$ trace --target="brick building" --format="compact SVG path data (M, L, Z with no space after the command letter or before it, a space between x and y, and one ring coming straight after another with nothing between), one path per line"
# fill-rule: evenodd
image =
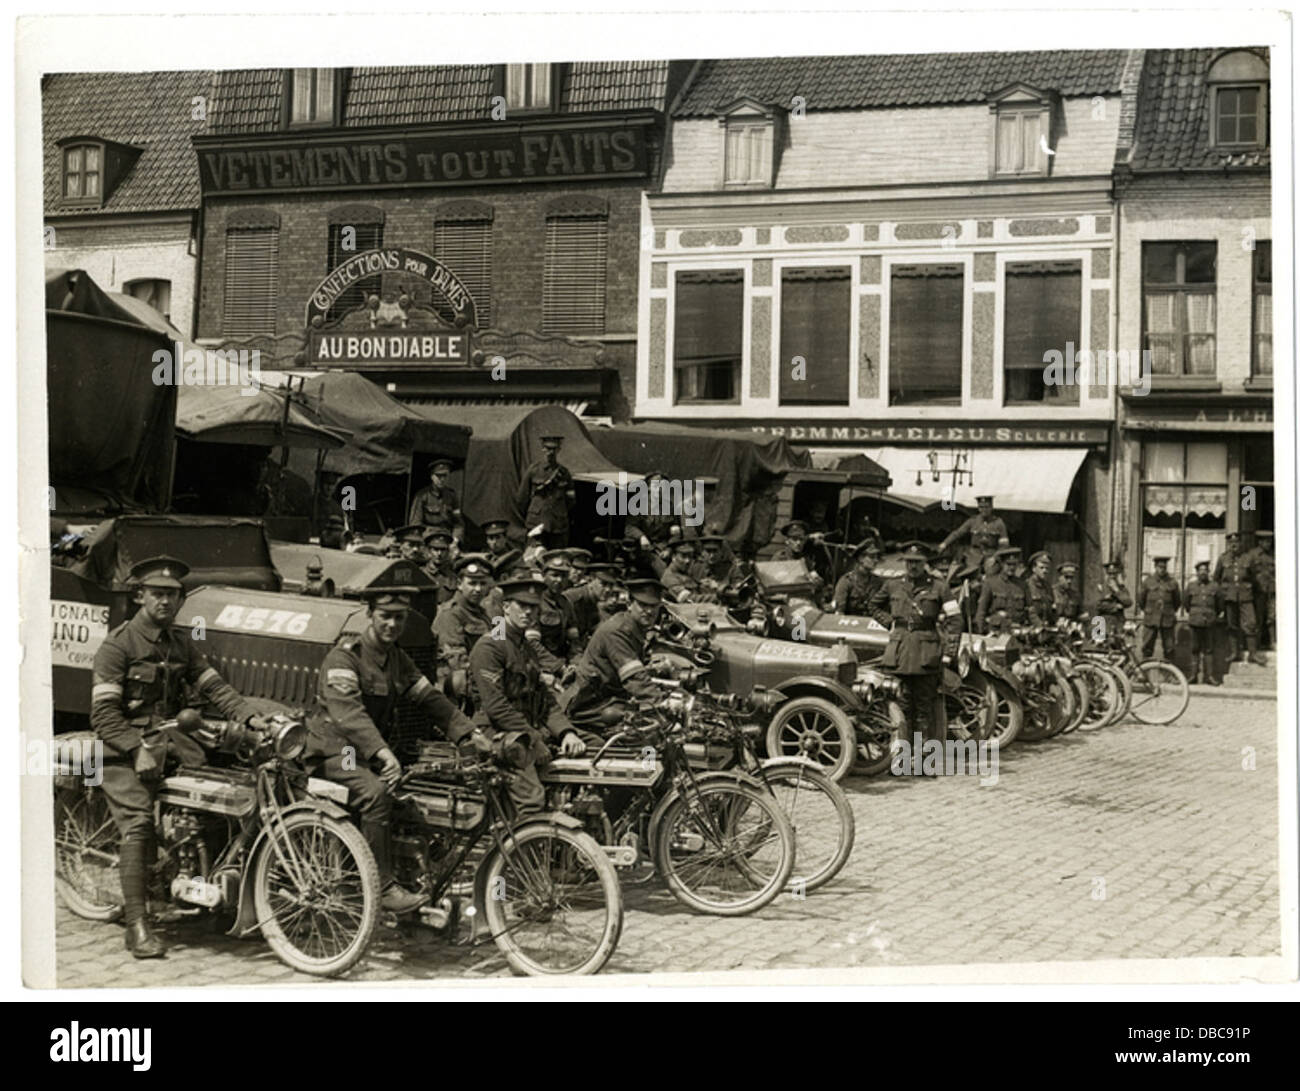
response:
M1119 208L1118 283L1120 342L1149 350L1153 375L1148 395L1122 388L1115 483L1115 539L1125 559L1131 585L1152 568L1153 555L1171 556L1170 572L1181 581L1192 577L1196 560L1218 558L1227 531L1273 531L1272 263L1267 50L1184 49L1146 51L1135 117L1122 135L1115 171Z
M190 137L203 130L212 72L182 72L50 74L42 82L42 131L44 156L45 252L47 268L83 268L103 289L134 295L151 303L187 336L193 333L199 199L198 173Z
M623 416L631 390L636 338L636 282L642 194L661 170L665 104L688 66L656 62L232 71L217 73L210 129L195 140L203 188L199 339L261 350L263 367L348 367L365 373L398 396L413 401L558 402Z
M773 431L810 447L824 465L863 453L889 469L895 482L881 509L887 534L938 539L960 519L942 500L973 509L975 494L994 493L1018 545L1095 566L1109 546L1114 387L1102 373L1076 372L1055 385L1042 380L1049 351L1071 357L1115 348L1115 212L1110 183L1122 113L1131 104L1142 55L1136 50L797 58L700 61L672 112L669 161L660 190L648 196L641 270L636 412L641 417Z

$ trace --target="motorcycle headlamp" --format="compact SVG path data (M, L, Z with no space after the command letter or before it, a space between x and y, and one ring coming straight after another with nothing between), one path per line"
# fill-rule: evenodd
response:
M277 717L272 729L271 736L272 748L276 758L285 761L295 760L305 751L308 738L308 731L305 723L299 720Z
M969 645L963 644L959 649L957 657L957 665L959 676L966 677L969 673L972 661L972 652Z
M784 628L788 620L788 613L784 604L778 603L771 607L771 617L774 624L779 628Z
M973 653L981 669L987 672L990 666L990 657L986 642L982 637L975 639L973 643Z

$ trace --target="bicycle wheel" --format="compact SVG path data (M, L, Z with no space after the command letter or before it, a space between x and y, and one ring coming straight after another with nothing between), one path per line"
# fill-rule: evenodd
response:
M531 976L595 974L603 967L617 946L623 924L624 911L617 873L601 847L587 833L539 821L514 830L503 838L504 851L495 847L484 860L484 913L494 941L515 973Z
M254 906L263 936L277 956L296 971L322 976L335 976L351 968L365 954L378 920L381 895L377 864L364 838L355 826L312 809L285 814L277 843L270 838L261 848L252 870Z
M117 920L123 911L119 868L120 854L120 836L102 792L93 788L78 787L55 789L55 881L58 894L71 911L82 918L99 921Z
M765 766L760 775L788 818L795 835L796 853L795 873L789 883L792 889L808 892L818 889L839 873L852 852L855 836L855 817L847 796L841 787L823 773L802 762Z
M675 898L693 910L716 915L733 916L746 915L772 902L786 887L794 868L796 848L792 827L776 798L749 785L708 781L678 795L667 805L658 828L654 848L656 866Z
M1085 681L1088 691L1087 708L1079 726L1079 730L1091 730L1111 724L1120 699L1120 691L1111 672L1098 664L1090 661L1084 661L1076 665L1076 671Z
M1189 704L1189 689L1186 677L1174 664L1158 660L1148 660L1139 664L1133 675L1133 694L1130 710L1132 715L1144 724L1164 724L1171 723L1184 713Z

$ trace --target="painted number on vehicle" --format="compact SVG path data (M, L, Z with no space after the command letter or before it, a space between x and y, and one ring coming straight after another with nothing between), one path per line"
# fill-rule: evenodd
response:
M311 620L311 613L263 608L250 608L236 604L226 604L213 624L216 628L300 635L306 632Z

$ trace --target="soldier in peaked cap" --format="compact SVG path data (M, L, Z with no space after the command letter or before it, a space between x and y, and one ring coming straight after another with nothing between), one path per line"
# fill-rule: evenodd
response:
M1030 575L1024 583L1026 599L1026 611L1030 622L1039 625L1051 625L1055 623L1057 616L1055 601L1055 591L1052 580L1052 562L1050 554L1045 551L1037 551L1030 559Z
M485 538L486 544L484 552L495 562L499 558L512 551L513 547L509 537L509 522L503 519L497 519L484 522L481 528Z
M998 549L1010 545L1007 528L1002 518L993 512L993 495L976 496L977 513L967 519L944 539L937 551L945 554L950 547L962 538L969 538L970 550L965 559L968 566L982 563Z
M1225 550L1216 564L1213 578L1222 586L1227 626L1232 639L1231 655L1234 660L1240 662L1249 654L1250 661L1265 666L1267 662L1258 652L1258 632L1254 598L1257 581L1257 565L1255 553L1243 547L1241 533L1231 532L1225 537Z
M1077 582L1078 565L1072 562L1067 562L1060 565L1057 570L1057 577L1053 589L1055 610L1058 617L1063 617L1073 620L1078 620L1082 613L1082 604Z
M873 593L868 605L872 616L890 630L890 638L881 662L899 677L903 707L908 721L908 742L916 748L930 740L942 743L947 730L939 689L943 656L954 654L960 631L960 612L945 582L927 572L927 554L914 545L903 554L907 575L887 581Z
M427 558L421 570L434 584L437 589L437 600L439 607L454 595L458 583L456 571L450 557L450 552L453 540L450 531L440 527L431 527L424 530L423 543Z
M996 569L985 577L978 601L975 620L976 630L983 633L996 633L1012 626L1025 624L1028 616L1026 587L1015 573L1021 554L1019 548L1005 547L995 552L1002 568Z
M558 435L541 436L544 457L526 467L522 476L516 498L516 505L524 514L525 527L530 536L537 535L546 549L564 548L568 544L570 527L569 512L573 505L573 480L570 471L557 460L564 438Z
M1187 584L1183 598L1192 637L1192 653L1195 663L1195 674L1191 681L1217 686L1222 684L1216 669L1215 639L1218 626L1224 615L1224 600L1221 586L1211 578L1210 560L1200 560L1195 567L1195 578Z
M675 602L701 602L709 599L702 589L699 580L692 574L695 568L697 552L696 540L683 538L673 541L670 546L671 559L667 568L660 577L663 589Z
M875 538L870 537L854 547L850 554L854 566L837 581L834 591L832 611L857 616L870 616L869 602L882 583L873 571L881 556L881 546Z
M543 558L542 589L537 616L537 627L540 633L540 643L547 654L538 655L546 669L558 674L571 659L575 658L581 651L579 624L572 604L564 594L570 571L565 551L554 551Z
M185 594L182 581L189 571L187 564L173 557L159 556L140 561L129 572L139 609L131 619L109 632L93 658L90 723L104 747L103 790L121 839L120 869L128 949L138 958L160 957L166 948L150 929L146 919L147 884L156 849L152 807L170 747L184 764L203 764L202 747L176 731L159 737L158 724L175 717L185 704L185 684L191 686L224 717L265 727L265 721L209 664L184 628L172 627Z
M470 650L480 637L489 632L494 617L500 616L500 607L494 612L489 608L488 597L493 589L494 574L489 558L484 554L464 554L456 562L457 587L451 598L440 606L433 622L433 632L438 641L438 658L451 675L453 693L465 693L465 678L457 673L466 670Z
M406 586L366 588L362 593L367 602L366 626L360 634L346 633L324 657L319 671L315 705L308 718L309 738L305 759L315 775L347 786L350 806L358 815L360 828L378 863L384 908L399 914L419 907L425 898L397 885L393 876L389 823L392 804L390 791L402 774L401 763L387 742L399 702L412 701L424 709L452 741L459 741L473 730L470 721L431 683L398 644L418 588Z
M579 630L579 645L584 646L600 623L616 612L613 593L618 586L619 566L608 563L594 563L587 567L588 578L584 583L569 588L563 593L573 607Z
M1104 577L1095 587L1096 600L1095 613L1104 620L1110 638L1119 639L1123 632L1124 611L1133 604L1133 598L1123 581L1123 563L1117 558L1113 558L1104 565Z
M463 520L457 495L447 483L453 466L448 459L434 459L429 468L430 484L419 490L413 498L407 521L422 528L436 526L446 530L457 540L463 535Z
M634 579L625 582L629 600L627 609L612 616L597 627L577 665L576 679L564 698L564 710L572 716L587 712L610 702L621 702L632 698L656 696L657 690L651 681L645 650L650 631L662 603L663 587L657 580Z
M1153 557L1154 572L1145 576L1140 587L1138 604L1143 614L1143 631L1142 654L1143 659L1153 658L1156 636L1161 636L1161 658L1169 662L1174 644L1174 633L1177 614L1182 604L1182 596L1176 581L1168 573L1169 556Z

